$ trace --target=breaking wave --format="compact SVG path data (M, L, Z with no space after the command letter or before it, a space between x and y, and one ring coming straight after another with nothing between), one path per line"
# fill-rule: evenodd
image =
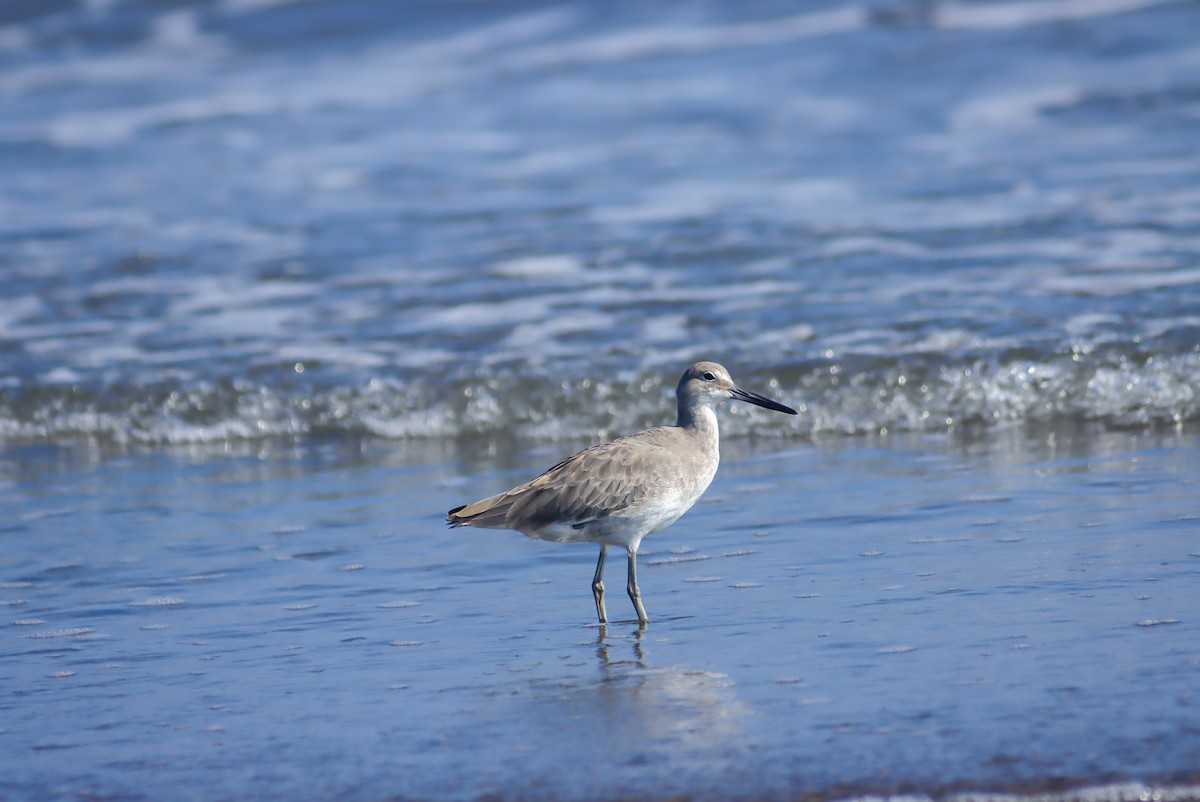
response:
M670 373L645 371L603 380L501 372L445 382L437 377L372 379L358 385L309 387L297 381L270 386L243 378L187 384L85 386L68 384L0 388L0 436L15 439L105 438L120 443L200 443L343 433L391 438L448 438L508 432L537 440L608 436L673 420L674 369ZM772 373L741 375L738 381L796 407L801 415L790 419L732 403L723 414L725 436L760 434L801 437L822 434L877 434L892 431L942 431L965 427L998 427L1029 423L1087 422L1113 428L1186 426L1200 421L1200 350L1164 356L1115 351L1100 353L1071 352L1039 357L1022 353L954 362L931 358L901 361L865 358L785 366Z

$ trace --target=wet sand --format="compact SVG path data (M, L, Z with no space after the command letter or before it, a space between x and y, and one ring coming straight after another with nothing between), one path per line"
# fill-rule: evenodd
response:
M531 477L578 443L407 443L370 440L115 452L83 446L13 445L0 453L1 542L0 795L10 799L603 799L825 799L866 794L1065 793L1102 785L1101 798L1132 798L1152 786L1183 799L1200 779L1200 715L1195 694L1200 648L1195 602L1200 570L1196 435L1042 430L969 436L725 442L723 466L707 496L682 521L645 542L639 578L652 625L639 632L616 572L610 578L609 627L595 626L589 585L596 549L531 541L515 533L443 529L443 510Z

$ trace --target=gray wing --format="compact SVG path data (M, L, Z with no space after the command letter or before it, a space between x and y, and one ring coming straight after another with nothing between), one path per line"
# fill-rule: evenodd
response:
M526 532L557 524L581 527L627 509L652 492L653 482L647 483L647 477L656 477L671 459L669 451L660 446L651 435L655 429L583 450L554 466L532 481L495 496L451 511L447 520L452 526L465 525L490 528L503 528Z

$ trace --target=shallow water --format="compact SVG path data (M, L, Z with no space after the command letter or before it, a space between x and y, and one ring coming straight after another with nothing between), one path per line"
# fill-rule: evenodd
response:
M80 446L30 445L4 454L3 503L10 514L0 566L4 689L0 730L4 793L10 798L479 798L779 798L913 791L925 794L1075 787L1120 781L1197 784L1200 746L1195 690L1200 653L1194 598L1200 574L1195 436L1016 431L973 439L923 436L797 444L732 441L710 493L682 521L644 543L640 579L652 624L639 633L624 595L610 590L611 626L595 626L589 587L595 549L530 541L514 533L443 529L442 510L525 477L559 456L558 448L527 441L490 458L473 448L336 440L291 447L177 449L107 454ZM621 588L619 559L610 568L610 588Z

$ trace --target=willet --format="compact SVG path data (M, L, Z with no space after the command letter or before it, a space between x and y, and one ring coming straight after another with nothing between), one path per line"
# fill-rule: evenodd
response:
M609 546L624 546L628 556L627 591L642 626L648 622L637 581L636 558L642 539L674 522L696 503L714 478L719 462L719 434L715 406L730 398L789 414L797 414L795 410L763 396L737 387L723 365L703 360L688 367L676 389L678 416L675 425L649 429L580 451L529 482L492 497L450 510L446 518L451 527L464 526L515 530L533 538L557 542L593 542L601 546L592 586L599 623L607 623L602 576Z

